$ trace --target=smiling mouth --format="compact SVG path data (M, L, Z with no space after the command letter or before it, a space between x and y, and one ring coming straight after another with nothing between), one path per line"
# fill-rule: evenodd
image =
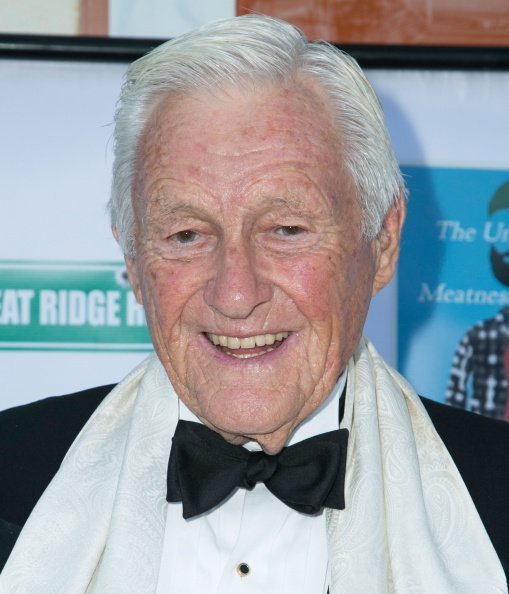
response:
M288 338L290 332L285 331L274 334L262 334L241 338L222 335L218 335L211 333L206 333L207 339L225 354L235 358L242 359L257 357L271 352L280 347L283 342Z

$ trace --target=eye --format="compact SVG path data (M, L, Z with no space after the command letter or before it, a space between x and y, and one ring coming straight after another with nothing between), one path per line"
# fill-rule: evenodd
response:
M198 235L195 231L189 230L184 230L176 233L171 236L170 239L183 244L187 243L191 243L197 239Z
M304 229L298 226L281 226L277 228L276 228L275 232L279 235L286 236L294 236L304 232Z

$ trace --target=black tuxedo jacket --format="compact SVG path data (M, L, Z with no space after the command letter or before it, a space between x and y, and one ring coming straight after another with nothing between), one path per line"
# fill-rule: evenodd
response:
M0 412L0 569L3 567L21 529L37 501L57 471L62 460L76 436L95 409L114 386L109 385L69 395L50 398ZM509 567L509 423L489 419L463 410L455 409L426 399L422 400L433 422L455 462L469 491L507 574Z

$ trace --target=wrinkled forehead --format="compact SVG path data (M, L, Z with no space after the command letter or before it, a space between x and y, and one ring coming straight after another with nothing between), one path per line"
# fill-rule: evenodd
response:
M145 194L147 185L167 175L210 177L210 184L233 184L236 172L249 173L259 169L260 173L287 166L310 175L319 184L329 186L340 182L343 173L341 139L329 100L315 84L302 85L292 84L283 86L271 85L232 87L161 95L153 109L138 145L135 190L137 196Z

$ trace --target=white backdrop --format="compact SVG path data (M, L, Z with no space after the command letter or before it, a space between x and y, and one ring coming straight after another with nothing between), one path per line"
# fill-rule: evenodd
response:
M57 261L121 261L121 254L111 236L105 208L109 193L111 160L109 146L113 113L125 65L94 63L1 60L0 67L2 90L0 97L0 127L4 141L0 145L0 199L2 215L0 219L0 260ZM42 397L118 380L146 354L140 353L107 353L30 350L14 351L0 350L1 408ZM7 328L0 326L0 341Z
M121 262L121 255L110 234L105 208L109 192L111 160L109 142L112 132L111 123L124 65L99 63L1 60L0 127L4 141L0 146L0 261ZM398 158L403 164L452 165L486 167L507 167L509 128L507 109L509 94L509 73L387 71L369 71L369 76L381 96ZM147 352L88 352L57 350L11 350L5 346L0 352L0 409L46 396L117 381L145 356ZM394 283L374 300L368 319L366 331L390 363L396 363L396 292ZM0 324L0 344L5 340L8 328Z

